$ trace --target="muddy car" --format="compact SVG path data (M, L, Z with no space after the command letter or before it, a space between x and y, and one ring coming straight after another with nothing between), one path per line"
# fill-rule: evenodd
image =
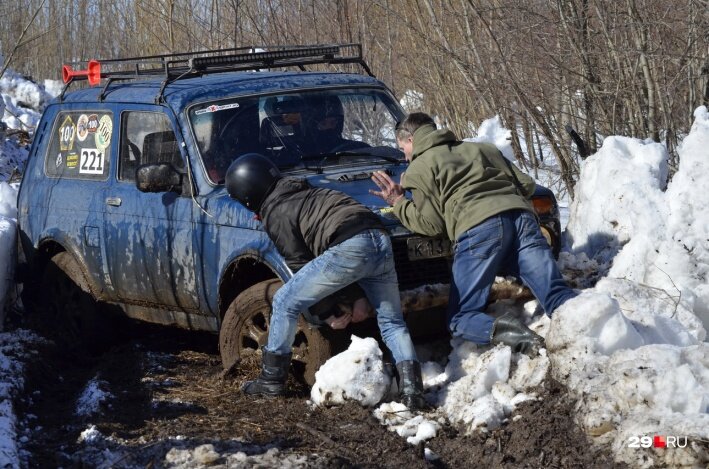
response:
M65 90L46 109L37 130L18 197L21 250L27 266L24 292L28 304L38 303L43 325L60 332L64 342L98 339L98 330L106 327L108 309L139 320L219 333L221 354L226 368L234 364L242 354L258 349L266 343L272 294L293 275L251 212L227 196L223 182L228 163L244 153L258 152L272 159L284 174L306 178L312 185L343 191L380 215L391 234L405 313L412 318L417 314L442 321L450 276L450 242L417 236L405 229L378 197L370 195L372 171L383 170L397 180L407 167L403 155L396 147L394 127L405 114L389 89L369 73L358 45L350 45L257 49L236 49L97 62L64 67ZM300 324L292 358L307 382L312 383L316 369L333 353L332 331L320 327L317 314L306 314ZM534 200L550 243L558 250L559 234L558 212L553 193L541 187ZM341 73L306 70L313 66L361 67L366 73ZM72 82L86 79L94 86L67 92ZM325 307L336 308L336 300Z

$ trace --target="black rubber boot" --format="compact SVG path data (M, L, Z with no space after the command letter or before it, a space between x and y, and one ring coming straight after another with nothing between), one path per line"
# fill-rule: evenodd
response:
M544 339L526 326L513 314L508 312L494 321L491 336L491 344L495 345L501 343L510 346L515 353L523 353L529 356L533 357L537 355L540 348L544 348Z
M410 360L399 362L396 366L398 374L398 385L401 402L410 410L419 410L426 408L426 403L423 397L423 387L420 363L416 361Z
M242 391L247 395L282 396L286 395L286 383L292 354L280 355L269 352L262 348L262 364L260 376L255 380L246 382L242 387Z

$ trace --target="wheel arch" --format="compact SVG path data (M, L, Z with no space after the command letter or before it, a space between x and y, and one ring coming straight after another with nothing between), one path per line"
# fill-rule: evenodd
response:
M91 294L95 299L99 299L101 290L95 283L93 277L89 275L87 266L83 258L73 246L69 243L64 243L52 237L48 237L43 239L39 242L34 261L33 271L37 280L41 277L50 259L61 252L67 252L78 264L82 274L87 283Z
M272 266L261 257L253 253L245 253L232 260L225 270L219 282L218 297L219 321L222 321L229 306L238 295L248 288L265 280L279 278L283 280L282 276L277 273L277 269Z

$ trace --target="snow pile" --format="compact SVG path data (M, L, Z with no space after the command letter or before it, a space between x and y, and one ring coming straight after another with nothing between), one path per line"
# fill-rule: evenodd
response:
M709 170L709 161L706 157L706 149L709 145L709 113L705 106L695 110L695 121L689 134L678 148L681 166L663 193L667 171L667 153L662 145L619 137L607 138L598 153L588 158L581 169L580 181L577 185L577 197L571 208L571 219L567 228L574 253L584 253L590 258L606 260L619 251L607 276L615 278L623 278L666 292L703 321L705 330L709 325L709 182L704 176Z
M107 390L108 384L106 381L100 380L98 375L89 381L77 400L75 414L82 417L88 417L100 413L103 407L109 405L108 402L115 397Z
M17 193L16 189L5 182L0 182L0 332L4 329L3 327L5 315L5 303L8 291L14 276L15 258L16 232L16 201Z
M429 438L435 437L443 421L455 422L469 434L478 429L491 430L500 426L521 402L535 398L531 390L542 383L548 373L549 360L544 353L532 358L519 354L513 354L508 346L483 347L456 338L452 342L453 348L445 368L435 362L422 363L422 373L427 401L440 409L429 415L433 420L409 411L403 404L396 402L384 402L374 411L374 415L379 421L414 445ZM347 400L356 400L366 405L374 405L383 398L389 385L389 379L382 369L373 374L367 368L375 369L372 364L381 363L381 352L374 339L359 339L353 335L353 342L348 350L328 360L317 373L311 396L316 405L340 404ZM378 379L380 388L375 392L371 392Z
M617 459L638 467L663 466L694 466L709 462L705 441L709 440L709 346L706 342L709 311L709 184L703 176L709 171L706 149L709 145L709 114L703 106L695 111L695 123L679 149L680 167L663 193L667 167L667 154L661 145L623 138L607 138L599 152L584 163L568 227L574 253L583 254L584 263L590 258L610 265L608 273L593 289L566 303L555 312L547 341L555 377L566 383L579 399L577 418L588 434L595 437L598 443L610 445ZM631 445L637 437L686 437L685 447L647 448ZM564 261L573 265L572 257Z
M708 458L700 440L709 439L709 345L700 341L676 319L650 310L641 311L637 309L624 316L619 302L604 291L588 291L567 302L555 312L547 342L555 377L564 382L579 397L578 420L588 434L597 438L599 443L611 444L617 459L633 465L644 466L653 462L665 465L692 465ZM665 435L688 437L689 443L686 448L660 449L633 448L628 446L630 437ZM642 317L642 321L632 320L633 316Z
M520 403L535 397L531 390L542 383L549 367L549 359L543 354L531 359L521 354L513 354L509 347L501 345L493 348L476 346L475 344L455 339L447 367L438 380L447 383L438 393L433 393L431 399L441 410L444 416L450 421L456 423L469 434L478 429L485 431L498 428Z
M311 400L316 405L333 405L342 404L346 401L356 401L365 406L373 406L380 402L390 387L390 377L385 371L381 352L375 339L371 338L360 338L353 335L350 347L345 351L329 359L315 374L316 381L311 390Z
M575 188L575 196L570 209L570 218L567 229L574 252L584 252L591 258L606 260L613 258L620 248L633 239L627 250L633 250L635 244L646 243L665 218L665 206L663 194L667 177L667 151L661 144L624 137L610 137L605 139L600 150L585 160L582 166L580 178Z
M18 424L14 410L13 400L22 394L24 386L23 372L24 364L30 356L36 353L32 350L45 341L27 330L18 330L12 333L0 333L0 467L7 468L19 468L19 449L17 444Z
M464 141L490 143L496 145L506 158L511 161L515 161L510 139L511 135L511 131L503 126L499 115L482 122L480 126L477 128L475 137L464 139Z
M33 129L39 121L42 109L48 104L50 100L61 92L62 84L54 80L45 80L43 85L39 85L8 68L0 80L0 110L4 111L0 118L10 129Z

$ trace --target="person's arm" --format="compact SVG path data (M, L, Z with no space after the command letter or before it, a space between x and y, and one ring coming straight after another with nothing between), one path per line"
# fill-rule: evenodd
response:
M382 198L394 207L394 212L404 226L412 231L429 236L437 236L445 233L445 224L440 208L436 206L438 199L434 194L438 191L433 184L433 175L431 175L430 181L409 170L406 174L406 188L412 191L413 201L408 199L404 195L404 186L397 184L383 171L378 171L373 174L372 179L381 190L377 191L370 190L371 193Z

